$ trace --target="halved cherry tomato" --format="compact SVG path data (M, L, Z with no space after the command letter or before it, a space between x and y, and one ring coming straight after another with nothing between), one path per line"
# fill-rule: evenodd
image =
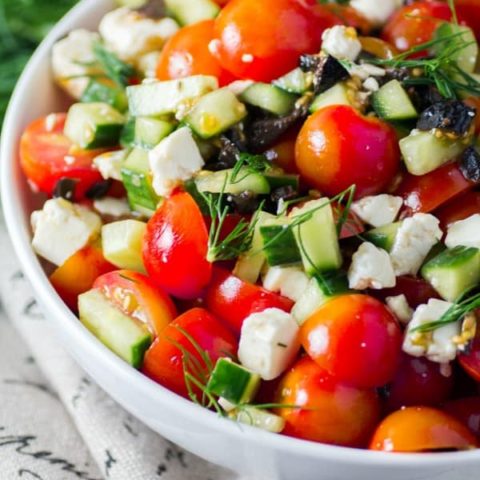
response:
M323 30L339 22L337 17L324 8L312 9L314 3L296 0L234 0L227 4L215 21L215 39L211 45L212 50L222 66L238 78L269 82L295 68L301 54L319 52Z
M62 265L56 269L50 277L50 281L55 289L62 299L73 311L77 311L78 307L78 296L86 292L91 289L96 279L100 276L117 269L104 258L101 247L96 245L88 245L74 254Z
M341 5L333 3L329 3L324 5L314 7L317 8L323 7L327 9L340 19L341 24L347 25L355 28L363 34L368 34L373 30L373 26L369 20L367 19L356 10L352 7L345 5Z
M439 410L427 407L409 407L393 413L384 420L377 429L370 443L370 449L391 452L425 452L438 450L467 449L478 447L478 442L473 434L469 431L467 427L451 416Z
M469 191L456 197L444 205L439 209L435 211L434 215L440 220L442 229L445 231L449 225L457 221L463 220L475 214L480 214L480 192L474 191Z
M185 27L179 30L176 34L171 37L162 50L156 70L156 75L159 80L166 80L182 78L194 75L211 75L219 78L220 84L225 85L234 80L234 77L223 69L216 58L212 54L209 49L209 44L213 38L214 30L214 20L206 20Z
M397 277L397 282L395 287L386 289L378 290L371 293L376 297L381 299L384 301L387 297L401 295L405 295L408 303L414 309L418 307L419 305L427 303L432 298L440 298L438 294L428 282L420 278L406 276Z
M212 280L208 288L205 296L206 308L214 314L230 327L235 333L239 334L244 320L252 313L260 312L269 308L277 308L289 312L293 305L292 301L275 293L266 290L261 287L243 281L226 271L215 267Z
M330 196L336 195L355 184L357 188L356 193L357 198L378 193L385 190L392 181L399 168L400 156L396 134L392 127L379 119L365 117L351 107L335 105L319 110L306 121L298 137L296 147L296 163L299 170L309 184Z
M20 160L23 171L31 184L34 188L51 196L58 181L65 177L76 180L75 199L80 200L84 198L87 191L95 184L103 180L99 172L93 164L93 159L105 150L82 150L73 144L63 133L66 116L64 112L41 118L31 123L24 132L20 141Z
M477 37L477 41L480 41L480 4L479 0L455 0L455 5L458 16L463 20L463 22L471 28Z
M477 331L475 337L469 346L467 352L463 354L459 355L458 359L460 364L470 377L472 377L475 381L480 382L480 325L477 321Z
M445 404L444 408L446 412L456 418L469 428L471 432L477 436L480 440L480 396L471 397L463 398L451 401Z
M281 137L279 141L268 150L275 153L275 157L274 164L282 168L286 173L297 174L298 170L295 163L295 146L297 137L299 132L298 128L294 128Z
M400 360L402 333L397 321L384 304L369 295L350 294L338 297L328 302L317 310L302 326L300 332L300 341L311 358L322 368L339 380L361 388L378 387L386 384L393 379Z
M474 184L466 179L456 163L452 163L443 166L423 176L406 175L396 190L395 194L403 197L407 207L404 212L405 217L419 212L429 213L442 205L457 195L469 189L473 188Z
M93 288L98 289L103 293L105 297L117 306L117 307L126 314L135 318L147 324L151 332L157 337L176 316L176 308L171 299L166 293L159 288L146 276L137 272L126 270L118 270L99 277L94 283Z
M213 365L219 357L236 356L238 346L235 338L215 317L205 310L200 308L195 308L184 313L167 326L145 354L143 366L143 373L162 385L175 392L186 397L189 394L184 374L186 370L198 380L205 384L211 367L205 360L204 356L208 356ZM192 390L198 394L199 390L193 386ZM199 349L203 351L204 355L200 354Z
M179 192L164 201L148 223L144 239L143 256L146 269L154 282L176 297L187 299L198 297L211 279L212 266L206 259L208 248L208 231L200 209L190 195L184 192Z
M362 447L366 444L380 417L380 411L378 397L373 389L364 390L343 384L323 370L309 358L305 357L299 360L284 376L279 387L275 402L289 407L275 409L277 413L287 422L283 433L290 436L330 444L355 447Z
M365 226L360 219L354 212L350 210L347 215L347 220L343 225L339 237L341 240L353 237L359 235L365 231ZM340 219L340 217L344 211L344 207L337 202L332 204L334 218L336 224Z

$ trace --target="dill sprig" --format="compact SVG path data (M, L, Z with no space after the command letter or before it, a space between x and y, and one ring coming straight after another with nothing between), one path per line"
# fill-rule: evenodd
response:
M127 64L121 60L114 54L106 49L101 42L96 42L93 48L94 54L99 65L105 74L105 76L114 82L119 87L124 88L129 84L129 80L135 75L135 70L132 65Z
M250 175L252 173L260 173L264 172L269 169L272 165L264 155L254 155L247 153L240 153L239 158L231 172L230 181L231 184L235 184L240 182ZM241 172L245 174L239 178L238 177Z

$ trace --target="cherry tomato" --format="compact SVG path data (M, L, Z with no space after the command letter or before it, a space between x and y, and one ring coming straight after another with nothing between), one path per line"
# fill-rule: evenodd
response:
M457 195L469 189L473 188L474 184L466 179L455 162L443 166L423 176L406 175L401 183L396 190L395 194L403 197L407 207L404 212L405 216L408 216L418 212L429 213L442 205Z
M218 61L212 54L209 49L209 43L213 39L214 25L214 20L206 20L185 27L180 29L176 34L171 37L162 50L157 67L156 75L159 80L166 80L182 78L194 75L211 75L219 78L220 84L224 85L229 83L235 79L224 70L223 70Z
M355 183L357 198L382 192L392 181L399 167L400 156L396 134L392 127L380 120L363 116L352 107L336 105L320 109L306 121L298 137L296 147L296 163L299 170L309 184L330 196L337 195Z
M354 212L350 210L347 215L346 221L343 225L339 236L340 240L350 238L362 234L365 230L365 226L360 219ZM336 202L332 204L335 223L339 222L340 216L344 211L344 206Z
M363 388L383 386L393 379L399 362L402 339L402 333L397 321L385 305L372 297L358 294L351 294L338 297L328 302L317 310L302 326L300 332L301 343L311 358L322 368L339 380Z
M297 66L301 54L319 52L322 34L324 30L339 22L338 18L322 7L315 11L310 7L315 3L295 0L233 0L224 8L215 21L215 39L211 44L211 49L224 68L239 78L268 82L283 75Z
M373 292L375 296L383 300L390 296L405 295L408 303L414 309L418 307L419 305L427 303L432 298L439 298L438 294L428 282L420 278L406 276L397 277L397 282L395 287Z
M169 293L180 298L188 299L198 297L211 279L211 265L206 259L208 248L208 232L199 207L188 193L179 192L164 201L148 223L144 240L143 257L146 269L156 284L162 287Z
M274 164L277 166L282 168L286 173L297 174L298 170L295 163L295 147L296 141L299 131L296 127L281 137L279 141L268 150L275 153L275 157Z
M439 209L435 211L434 215L440 220L442 228L445 232L449 225L457 221L464 220L472 215L480 213L480 192L473 191L469 191L454 198L445 204Z
M370 449L391 452L425 452L438 450L465 449L477 447L478 443L473 434L461 423L451 416L439 410L428 407L409 407L393 413L386 418L377 429L371 441Z
M394 46L377 37L359 37L359 42L360 40L362 46L362 50L376 57L383 59L390 59L394 57L400 53Z
M467 352L464 354L459 355L458 359L459 359L460 364L470 377L472 377L475 381L480 382L480 326L477 321L477 331L476 335L474 339L469 346Z
M472 29L476 36L478 41L480 41L480 4L479 0L455 0L455 5L458 15L463 21L467 25Z
M121 310L126 314L148 324L150 331L157 337L176 316L176 308L169 296L159 288L146 276L137 272L125 270L121 270L105 274L97 279L92 287L98 289Z
M352 7L345 5L341 5L333 3L329 3L327 4L315 7L313 8L324 8L328 10L336 16L340 20L341 24L353 27L355 28L363 34L368 34L373 30L373 26L369 20Z
M239 334L244 320L252 313L260 312L269 308L277 308L289 312L293 305L292 301L275 293L266 290L256 285L245 282L224 270L215 267L212 281L208 287L205 297L206 304L206 308L227 324L235 333Z
M229 331L215 317L205 310L200 308L195 308L186 312L167 326L145 354L143 372L155 381L175 392L186 397L189 394L184 374L186 370L199 381L206 384L211 366L204 358L207 354L213 366L218 358L229 356L235 357L238 349L237 341ZM198 388L193 387L193 391L199 393ZM203 356L198 350L203 350Z
M294 437L330 444L354 447L360 447L365 446L380 417L379 401L375 391L371 389L365 390L343 384L320 368L310 358L306 357L299 360L284 376L279 387L275 403L290 406L297 406L302 408L277 408L275 412L286 421L285 434Z
M75 199L80 200L84 198L87 191L95 184L104 180L93 164L93 159L105 150L81 150L70 141L63 133L66 116L64 112L41 118L31 123L24 132L20 141L20 160L22 168L32 187L51 196L58 181L65 177L76 180Z
M463 398L447 402L444 407L445 411L456 418L469 428L471 432L480 438L480 396L473 397Z

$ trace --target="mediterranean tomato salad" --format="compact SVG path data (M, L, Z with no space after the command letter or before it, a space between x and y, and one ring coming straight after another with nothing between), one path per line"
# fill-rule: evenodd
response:
M355 0L334 2L310 0L126 0L100 20L99 31L74 30L52 47L52 70L55 81L73 100L68 112L53 112L27 126L20 143L20 163L32 189L46 196L43 208L31 215L34 251L44 260L53 287L82 323L107 347L158 384L227 418L273 432L321 443L393 452L425 452L470 449L480 447L480 232L480 76L477 72L480 31L480 3L476 0L441 1Z

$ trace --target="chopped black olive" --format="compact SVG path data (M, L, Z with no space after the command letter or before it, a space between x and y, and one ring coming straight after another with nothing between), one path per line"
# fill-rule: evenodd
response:
M245 126L243 122L240 122L225 132L224 136L234 143L239 150L243 152L247 151L248 142L245 131Z
M417 123L417 128L426 131L433 129L438 129L444 132L454 134L458 136L467 134L470 130L476 115L476 109L468 106L460 101L453 100L451 101L445 101L434 103L433 105L422 112Z
M146 16L153 19L159 19L165 17L167 13L167 9L163 0L148 0L145 4L135 10Z
M300 58L300 68L305 72L310 72L314 74L313 83L314 93L319 94L327 90L339 82L349 78L349 73L339 61L332 56L314 55L302 55Z
M57 181L53 191L53 198L62 198L66 200L72 201L74 197L75 193L76 185L78 182L77 180L70 178L64 177Z
M86 197L93 200L102 198L106 196L112 184L112 179L101 181L94 184L86 193Z
M227 204L230 205L233 211L240 214L247 214L254 213L258 209L260 205L260 201L257 196L257 195L249 191L245 191L240 194L236 195L228 195L227 200Z
M475 182L480 182L480 153L473 147L468 147L464 152L460 160L460 168L463 174L466 179Z
M280 201L286 201L293 200L299 196L298 192L293 186L289 185L284 185L286 186L279 187L273 190L270 194L265 204L265 210L273 214L277 214Z
M431 85L417 85L408 87L408 91L409 95L418 111L423 111L429 108L434 104L445 101L444 99L437 89L437 88Z
M212 171L218 171L233 168L239 159L241 151L233 142L223 135L220 139L221 146L220 150L216 159L207 163L206 169Z

